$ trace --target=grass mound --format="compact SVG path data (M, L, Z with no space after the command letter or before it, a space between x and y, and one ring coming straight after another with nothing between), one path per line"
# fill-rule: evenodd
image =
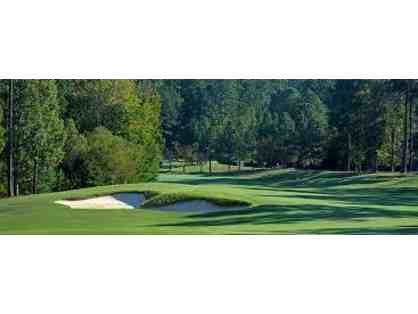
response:
M245 201L232 199L215 197L211 196L204 196L185 193L166 193L154 197L144 202L143 207L147 207L152 208L170 205L180 202L191 201L206 201L214 204L220 206L227 207L246 206L250 206L251 204Z

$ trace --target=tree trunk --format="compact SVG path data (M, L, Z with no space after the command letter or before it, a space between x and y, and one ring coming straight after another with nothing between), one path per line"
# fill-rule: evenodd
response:
M62 172L63 171L59 170L57 171L56 172L56 183L58 187L59 190L64 190L62 189L65 187L61 186L62 179L61 178Z
M7 129L8 141L7 145L8 167L8 196L11 197L15 196L14 168L14 146L13 139L14 135L13 133L14 129L13 120L13 113L14 109L13 102L13 80L9 80L9 93L8 106Z
M366 172L374 173L375 169L375 165L376 161L375 158L376 146L376 132L377 134L376 125L376 100L369 105L371 108L364 114L366 118L365 120L367 124L366 133L366 141L367 145L366 154Z
M392 126L391 139L391 171L394 172L395 170L395 128L396 127Z
M409 137L410 141L409 148L410 154L409 167L409 171L413 171L414 161L414 110L412 102L410 102L409 107L409 118L410 124L409 122L410 128Z
M37 190L37 173L38 171L37 166L37 162L38 161L34 160L33 166L33 170L32 187L32 194L36 194Z
M347 171L351 171L351 166L352 162L351 157L352 159L351 154L352 147L351 138L351 134L349 133L347 133L347 164L346 169Z
M242 161L238 160L238 172L242 171L241 170L241 162Z
M407 173L408 167L408 144L409 140L408 139L408 103L409 93L408 91L405 97L404 112L404 123L403 138L403 142L402 163L402 171L403 173Z
M209 175L213 174L212 173L212 161L210 157L209 159Z
M18 178L19 174L18 170L19 170L17 166L16 165L16 160L14 157L13 164L13 174L14 180L13 178L14 184L14 190L15 196L19 196L19 189Z
M376 145L373 145L373 148L371 148L370 159L369 170L374 173L377 173L378 171L378 161L377 154Z

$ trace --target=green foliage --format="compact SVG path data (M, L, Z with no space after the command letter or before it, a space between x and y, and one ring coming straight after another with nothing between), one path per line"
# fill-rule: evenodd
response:
M0 80L0 154L2 153L6 145L6 126L7 122L5 118L6 117L7 109L6 111L7 106L6 105L8 97L8 81L10 80Z
M294 88L288 88L283 90L279 90L273 97L268 110L264 115L262 124L259 128L259 134L257 144L257 160L262 163L271 166L278 164L283 165L296 165L300 167L316 167L320 166L324 157L324 151L328 134L328 114L325 106L317 95L311 89L303 89L300 92Z
M294 121L287 112L272 113L268 112L264 116L263 122L259 129L259 134L257 142L257 148L256 159L259 165L262 165L268 167L293 165L297 160L298 154L294 140L296 136L295 122Z
M137 97L135 83L129 80L73 80L66 84L60 83L64 90L62 92L63 101L66 105L65 112L65 117L73 119L75 122L78 130L83 133L91 131L97 127L105 127L115 134L119 134L124 126L126 115L126 111L125 106L132 102L135 102Z
M392 155L395 162L395 152L391 153L387 150L395 150L399 143L400 137L393 123L396 123L401 128L403 123L395 109L399 100L397 96L391 92L387 80L343 80L337 81L331 114L330 123L336 128L331 140L332 148L329 160L336 160L336 166L350 170L359 170L365 169L376 172L379 166L389 167L392 162ZM394 133L396 140L388 147L388 135ZM387 158L389 153L391 157Z
M33 80L27 82L22 94L23 101L19 109L22 128L18 128L18 136L20 136L20 142L28 159L45 162L55 166L63 158L64 132L64 124L58 113L57 90L54 80Z
M83 134L101 126L107 129L114 135L121 136L130 143L135 152L136 172L134 178L139 181L145 181L153 179L158 172L161 152L160 111L159 95L147 84L130 80L78 80L60 84L63 88L62 94L63 101L66 105L65 116L73 120L78 131ZM84 175L81 171L75 175L79 178L74 180L72 185L77 186ZM77 162L71 156L69 160Z
M70 119L66 121L65 132L66 130L66 140L64 148L65 156L61 164L61 169L64 175L64 182L60 182L60 187L58 188L64 190L87 186L87 175L83 157L86 153L88 149L88 145L87 140L84 135L80 134L76 127L74 120Z
M60 163L64 156L64 145L65 139L64 124L59 114L59 105L57 97L57 88L54 80L29 80L20 82L18 92L18 98L16 114L17 118L15 123L16 163L15 171L17 172L16 181L20 186L21 192L35 190L39 182L44 185L46 190L50 190L54 176L50 173Z
M159 168L161 152L160 114L160 102L158 94L151 90L143 86L139 85L139 96L135 97L132 90L132 98L124 104L125 112L124 124L121 131L121 135L131 143L135 145L137 160L137 166L140 179L145 181L153 179L157 175Z
M5 148L6 142L6 128L3 126L4 124L3 118L4 116L3 110L1 104L0 107L0 154L2 153L4 148Z
M326 108L317 95L308 89L302 92L301 100L292 111L298 138L297 138L296 142L299 147L299 154L298 163L301 167L318 166L320 165L324 156L324 149L326 144L328 128L328 121L327 110Z
M174 143L178 141L177 134L179 127L179 112L183 103L183 98L181 94L181 88L179 82L176 80L162 80L161 84L159 85L157 89L160 96L161 108L160 120L161 124L161 130L162 136L164 140L165 147L168 151L172 152L174 147Z
M396 166L400 164L401 160L401 143L402 135L403 117L401 107L400 105L395 105L388 103L386 103L382 117L383 121L382 142L380 146L377 151L378 164L389 168L395 170Z
M418 142L416 102L418 98L418 80L15 80L14 117L15 168L13 173L22 194L29 193L39 187L40 191L71 189L106 182L136 182L154 180L158 174L162 155L171 161L176 157L186 167L197 167L201 172L208 171L218 161L232 169L232 165L257 165L263 167L283 167L341 169L350 171L413 170L417 168ZM0 166L3 186L6 182L7 166L5 153L8 80L0 80L0 150L3 156ZM110 140L104 147L123 146L129 156L129 161L106 150L104 156L94 152L95 163L89 155L91 136L104 128L109 132ZM104 165L117 162L127 171L118 170L113 179ZM99 172L103 165L106 173L101 179ZM135 162L135 171L130 170Z
M135 146L122 138L113 134L108 130L102 127L98 127L87 135L87 149L83 151L81 156L85 169L86 182L88 186L127 183L131 183L137 181L137 153L135 150Z

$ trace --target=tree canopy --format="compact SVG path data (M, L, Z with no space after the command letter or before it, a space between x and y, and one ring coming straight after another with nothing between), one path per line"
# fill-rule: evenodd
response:
M1 176L0 192L6 194L7 185L15 185L12 190L22 194L78 188L86 186L153 180L158 173L161 161L177 159L187 163L208 164L209 172L213 161L239 166L244 162L259 167L290 167L355 171L369 171L386 170L407 172L416 170L417 133L416 129L418 80L242 80L0 80L0 150L3 157L0 163Z

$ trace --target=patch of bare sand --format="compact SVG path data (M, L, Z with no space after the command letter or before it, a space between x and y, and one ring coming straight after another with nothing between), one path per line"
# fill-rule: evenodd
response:
M55 201L55 203L62 204L74 209L132 209L140 207L145 200L144 194L140 193L134 193L130 192L128 193L117 193L110 195L98 197L91 198L82 200L65 200Z

